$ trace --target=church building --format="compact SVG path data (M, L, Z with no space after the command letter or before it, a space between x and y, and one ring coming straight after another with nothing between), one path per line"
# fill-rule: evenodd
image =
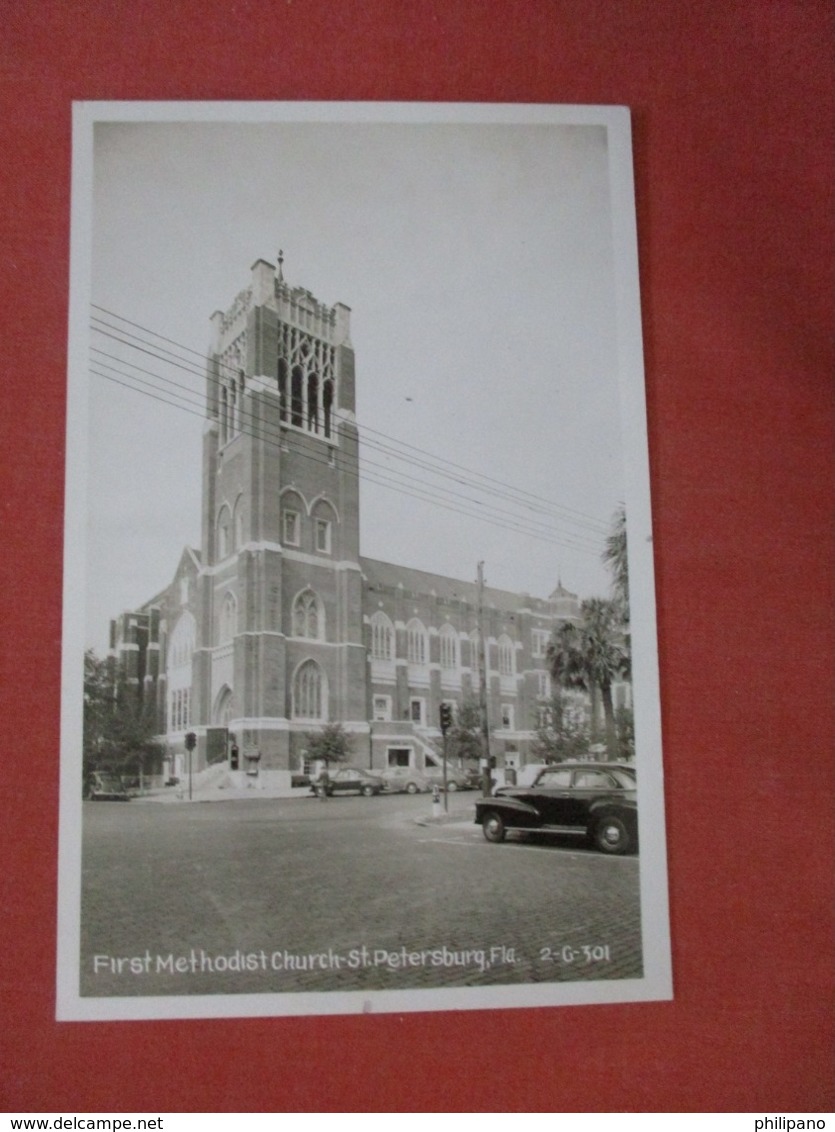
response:
M552 632L562 621L579 618L579 600L560 586L546 599L486 587L361 556L359 513L359 435L355 412L355 358L350 335L350 308L340 303L330 307L284 280L280 255L277 268L261 259L252 266L250 282L226 310L214 312L207 368L202 464L202 531L200 548L184 548L172 582L146 604L111 623L111 647L126 678L158 711L160 736L168 753L167 774L181 776L185 766L186 734L196 735L194 770L225 761L232 776L250 773L281 788L307 769L307 736L329 721L340 722L353 738L353 763L372 768L437 765L440 759L439 707L479 699L482 624L491 752L505 768L521 767L552 691L544 653Z

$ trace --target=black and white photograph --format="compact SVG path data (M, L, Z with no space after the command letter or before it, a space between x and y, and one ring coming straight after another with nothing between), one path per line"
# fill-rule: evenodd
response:
M629 110L615 107L352 103L112 103L74 106L65 551L57 1011L66 1020L337 1014L615 1003L672 998L651 514Z

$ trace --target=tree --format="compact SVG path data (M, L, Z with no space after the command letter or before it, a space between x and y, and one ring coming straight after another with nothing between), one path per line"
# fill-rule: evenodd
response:
M161 766L163 748L155 737L156 721L153 704L144 703L137 688L128 687L115 669L112 661L99 659L93 650L86 650L84 658L83 752L83 771L85 784L93 771L108 771L119 774L136 773Z
M612 683L628 678L630 669L628 644L623 633L622 611L616 601L592 597L581 604L581 622L565 622L556 631L547 649L547 657L553 678L563 688L581 688L593 696L598 692L603 706L608 757L613 761L617 756L617 735L612 694Z
M618 739L618 754L620 759L626 761L634 761L635 753L634 716L633 709L621 705L616 712L616 724Z
M448 746L451 756L463 760L472 760L477 762L483 755L481 710L479 704L475 699L467 698L462 701L457 710L454 722L448 733Z
M323 761L328 767L332 762L338 763L346 761L351 754L352 746L352 738L344 729L341 723L326 723L320 732L306 733L307 757L311 760Z
M585 710L561 691L555 690L548 707L544 709L531 746L531 753L538 762L558 762L578 757L588 751L590 739L588 723Z
M625 622L629 621L629 589L626 515L625 504L620 504L615 513L602 557L604 564L611 570L613 598L622 606Z

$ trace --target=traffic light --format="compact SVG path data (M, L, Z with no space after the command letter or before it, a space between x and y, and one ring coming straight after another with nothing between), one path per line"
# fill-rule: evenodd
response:
M450 704L446 703L442 703L439 709L440 729L444 735L452 725L452 708Z
M196 746L197 741L197 737L195 733L190 731L185 736L185 746L187 751L193 751Z

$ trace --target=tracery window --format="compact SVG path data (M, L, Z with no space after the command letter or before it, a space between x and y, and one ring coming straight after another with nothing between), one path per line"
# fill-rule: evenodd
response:
M323 390L323 404L324 434L327 438L331 438L332 428L332 414L333 392L334 391L333 382L329 380L325 382Z
M503 635L499 638L498 645L498 668L500 675L511 676L514 674L515 651L513 643L508 636Z
M394 631L392 623L385 613L378 611L371 618L371 650L373 659L386 660L393 660L393 651Z
M440 664L442 669L457 669L459 664L458 635L450 624L444 624L439 633L440 644Z
M279 400L279 413L282 423L330 438L336 364L334 347L316 335L289 323L279 325L277 377Z
M407 659L409 663L417 665L425 665L427 661L427 654L426 631L422 623L417 619L412 619L407 626Z
M317 373L312 373L308 376L307 389L307 425L308 431L318 433L319 429L319 412L318 391L319 385Z
M169 731L182 731L191 723L190 707L192 676L192 660L196 639L196 623L192 614L187 611L182 614L173 630L169 641L167 661L167 719Z
M327 706L327 690L325 678L318 664L311 659L301 665L294 679L292 713L295 718L312 719L320 720L325 718Z
M308 589L299 594L294 603L293 610L293 636L316 640L324 639L324 619L320 600L313 590Z
M170 637L168 669L190 668L195 645L196 627L195 619L191 613L186 612L179 619Z

